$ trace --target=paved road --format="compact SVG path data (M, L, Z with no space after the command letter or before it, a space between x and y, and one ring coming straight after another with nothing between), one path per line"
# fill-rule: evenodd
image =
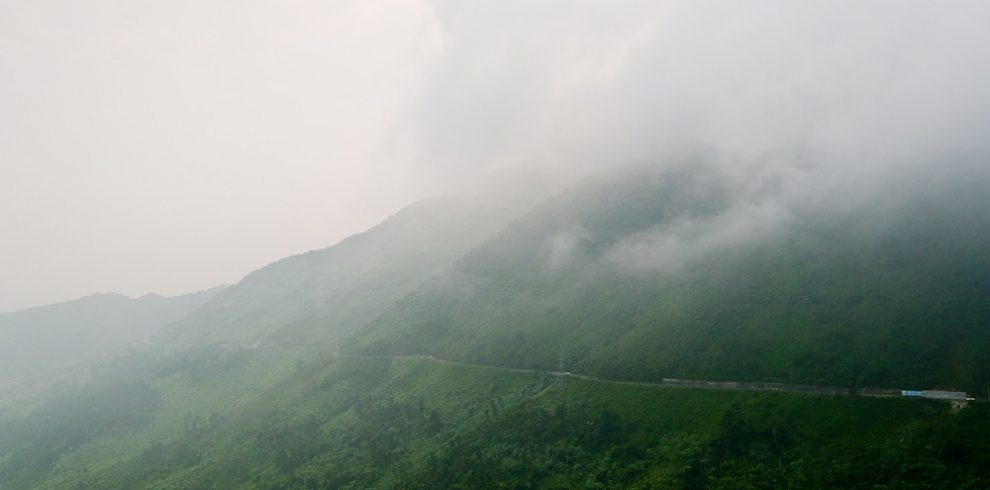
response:
M777 392L827 396L897 397L902 397L901 390L897 389L869 388L855 388L763 382L721 381L686 379L664 379L659 382L617 380L567 372L537 370L461 362L437 358L429 355L371 355L332 353L340 357L369 358L380 358L402 360L423 360L450 365L501 370L515 372L544 374L564 378L571 378L603 383L637 386L743 391ZM336 346L286 346L274 348L328 348ZM961 400L945 400L950 401L964 402Z
M440 363L470 367L493 369L524 373L533 373L605 383L639 386L656 387L746 391L777 392L827 396L896 397L903 397L901 389L877 388L856 388L778 383L770 382L718 381L691 379L664 379L659 382L616 380L568 372L515 368L447 360L428 355L372 355L339 353L339 345L271 346L255 346L236 346L242 348L319 350L329 354L344 357L383 358L402 360L410 360L417 359ZM974 400L935 398L924 399L940 399L953 403L954 409L965 406L967 402L979 402L983 400Z

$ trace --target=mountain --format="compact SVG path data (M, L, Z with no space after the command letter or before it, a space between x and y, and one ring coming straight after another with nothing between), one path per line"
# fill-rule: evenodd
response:
M0 380L44 374L75 364L102 359L132 344L145 340L163 326L181 319L219 294L224 288L218 287L200 292L172 297L150 294L134 299L118 294L98 294L67 302L31 308L16 312L0 314Z
M373 319L385 309L544 198L556 185L540 173L511 169L496 174L489 181L467 187L456 192L412 204L368 231L353 236L333 246L284 259L249 274L186 319L159 332L154 339L155 344L182 346L205 342L245 345L294 345L335 347L351 333Z
M983 171L959 175L906 175L860 193L826 185L801 194L772 179L754 187L712 165L689 163L661 168L642 166L604 172L555 192L559 184L510 173L485 186L414 204L370 230L323 250L284 259L248 275L187 316L152 335L152 347L129 349L93 363L89 375L0 417L0 487L9 488L980 488L990 487L990 405L907 398L778 392L776 388L711 390L651 383L670 377L738 381L780 381L850 387L980 389L990 376L990 239L990 180Z
M763 195L742 195L727 176L713 169L693 166L659 172L646 168L600 176L542 204L463 257L441 278L436 278L382 314L344 347L349 352L369 354L422 354L475 363L580 372L616 379L651 380L682 378L776 381L839 386L929 387L980 390L990 378L986 354L990 346L990 179L981 178L905 179L885 188L890 193L873 207L833 208L798 203L783 210Z

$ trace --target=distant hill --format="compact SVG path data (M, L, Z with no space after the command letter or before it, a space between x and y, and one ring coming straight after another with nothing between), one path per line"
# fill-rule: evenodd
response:
M0 314L0 380L41 374L79 363L102 359L127 346L146 339L163 326L181 319L210 300L222 291L222 286L200 292L172 297L150 294L134 299L118 294L98 294L67 302L30 308L20 311Z

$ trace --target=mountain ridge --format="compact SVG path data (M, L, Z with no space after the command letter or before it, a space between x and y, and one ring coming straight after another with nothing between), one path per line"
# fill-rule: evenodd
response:
M202 291L169 297L151 294L133 298L117 293L100 293L49 305L42 305L0 315L0 376L5 380L51 372L76 364L98 360L140 342L168 324L183 318L222 292L223 285Z

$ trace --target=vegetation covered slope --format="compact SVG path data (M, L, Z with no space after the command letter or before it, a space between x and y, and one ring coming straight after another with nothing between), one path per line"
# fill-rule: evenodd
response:
M715 170L685 167L661 172L646 168L597 177L537 206L538 193L511 185L481 196L428 201L412 207L373 230L321 251L287 259L255 273L184 321L170 326L153 339L168 349L135 350L93 366L92 373L33 403L29 413L0 414L0 488L889 488L990 487L988 407L980 402L953 414L947 403L920 400L715 391L628 385L514 370L521 367L571 371L615 379L682 377L785 381L823 384L976 389L988 375L985 356L990 288L986 180L907 181L882 207L831 209L799 203L783 212ZM445 358L492 365L486 368L440 362ZM392 354L431 354L440 359L396 357ZM354 356L333 354L340 340Z
M488 185L418 202L406 208L377 226L328 248L286 258L252 273L184 321L162 331L155 339L156 343L188 346L200 342L217 342L244 345L334 345L437 272L503 227L506 223L534 205L546 192L541 179L530 173L505 172Z
M920 400L834 397L633 386L571 379L493 368L456 366L425 359L350 358L327 356L300 363L284 381L230 410L203 417L188 417L183 425L153 441L143 440L150 428L162 424L160 411L120 408L110 415L87 414L102 432L65 449L54 462L30 467L17 460L51 433L40 423L53 416L41 411L34 429L19 434L20 450L4 454L0 462L0 482L7 488L425 488L906 488L929 487L985 488L990 482L987 406L980 405L952 415L945 403ZM132 386L129 406L151 396ZM213 376L229 377L237 370L213 366ZM92 396L119 400L123 397L101 392ZM241 359L233 362L249 367L258 360Z
M0 380L45 374L78 363L99 360L134 343L147 338L167 324L180 320L216 296L223 288L215 288L206 291L174 297L165 297L152 294L133 299L117 294L100 294L62 303L31 308L17 312L0 314Z
M889 204L871 208L827 209L817 206L794 206L784 218L743 199L718 172L685 168L664 174L643 169L589 182L538 207L456 263L450 273L427 284L379 317L345 347L357 353L418 353L485 364L562 369L618 379L658 379L664 377L788 381L841 386L934 387L979 390L990 378L990 271L990 186L987 179L929 181L905 180L902 191L871 202Z

